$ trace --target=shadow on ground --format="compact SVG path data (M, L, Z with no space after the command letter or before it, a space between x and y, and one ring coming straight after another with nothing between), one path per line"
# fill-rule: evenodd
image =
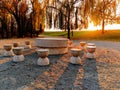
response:
M18 90L27 86L27 87L31 88L33 86L35 87L34 90L49 90L47 89L56 90L95 90L101 90L99 83L98 76L98 74L96 66L96 60L92 59L86 59L84 64L82 65L74 65L70 63L69 64L69 60L70 56L60 55L50 55L49 57L50 61L50 65L46 66L38 66L37 63L36 63L39 57L38 57L37 53L31 53L33 54L25 55L25 62L15 63L11 61L5 63L1 65L0 66L0 90ZM83 72L79 71L83 69ZM76 82L79 82L79 84L76 84ZM64 56L64 58L60 58ZM82 76L83 74L83 78ZM82 78L79 78L80 77Z
M59 89L63 90L61 89L66 90L72 90L78 87L75 87L74 83L76 79L77 75L79 69L82 68L82 65L74 65L70 63L68 63L68 65L64 72L57 81L55 85L54 89ZM79 89L81 89L81 86L79 86Z
M96 64L96 60L94 59L87 59L85 60L84 71L83 84L83 89L86 90L101 90L99 83L98 76L97 68Z
M11 61L11 60L7 62L0 65L0 90L17 90L17 88L22 87L22 86L30 84L31 82L35 80L37 76L41 74L48 69L49 69L49 66L53 64L61 57L61 55L53 56L49 56L50 61L51 59L51 64L48 66L42 67L43 66L38 66L36 63L38 58L39 58L37 54L38 53L31 53L33 54L25 55L25 61L17 63ZM5 58L4 56L3 58ZM11 59L10 57L9 59Z

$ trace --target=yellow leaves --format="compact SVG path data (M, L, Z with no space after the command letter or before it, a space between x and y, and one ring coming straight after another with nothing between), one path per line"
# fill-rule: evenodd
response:
M34 11L38 13L41 8L41 4L36 0L36 2L34 2L33 7Z
M6 4L8 8L10 8L11 10L12 6L9 2L8 4Z
M27 11L28 9L28 5L26 3L22 2L20 2L19 5L19 12L20 16L24 15Z
M28 9L28 7L25 0L17 1L19 0L5 0L7 1L3 0L2 1L2 3L4 7L8 12L14 14L12 13L17 14L19 12L20 15L24 15Z
M33 4L32 2L32 6L33 14L32 13L34 20L33 19L34 28L35 30L39 30L40 22L42 24L42 28L43 28L45 19L45 11L44 6L45 2L49 1L47 0L43 0L41 4L39 1L40 0L35 0Z
M53 5L55 1L56 0L52 0L51 3Z
M120 0L117 1L120 3Z
M43 9L47 7L46 6L49 4L49 0L45 0L43 5Z
M15 6L17 6L19 2L18 0L13 0L12 4Z

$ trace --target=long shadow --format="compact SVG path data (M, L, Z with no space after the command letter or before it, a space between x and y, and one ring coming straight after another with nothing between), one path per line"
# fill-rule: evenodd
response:
M101 90L99 83L98 76L98 74L96 66L96 60L94 59L86 59L85 62L84 70L83 83L82 81L83 85L83 90Z
M39 57L37 54L38 53L31 53L33 54L25 55L25 60L23 62L15 63L11 61L5 63L1 65L0 66L0 90L17 90L17 88L24 86L29 84L36 79L36 77L40 75L48 69L49 69L49 66L55 63L57 59L58 60L61 56L62 55L50 56L49 57L50 61L51 60L50 62L52 63L48 66L38 66L37 63L36 63Z
M81 69L82 65L75 65L68 63L68 65L66 69L62 75L60 77L56 83L53 89L56 90L74 90L74 83L76 79L77 74L80 67Z

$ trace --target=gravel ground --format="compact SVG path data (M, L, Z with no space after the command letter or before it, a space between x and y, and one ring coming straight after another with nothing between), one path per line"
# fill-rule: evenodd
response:
M0 54L0 90L120 90L120 43L118 42L114 42L94 41L86 41L89 42L93 42L95 43L97 47L96 54L96 59L88 59L82 58L82 62L81 65L74 65L70 63L69 62L69 61L71 54L69 53L62 55L51 55L48 57L50 60L50 65L46 66L37 66L36 62L37 62L38 57L37 53L33 50L27 51L25 53L25 60L24 62L16 63L12 62L12 57L4 57ZM23 45L25 40L30 40L34 45L34 39L16 39L14 40L2 40L0 42L0 48L2 48L5 42L6 43L12 43L16 41L20 41ZM75 40L74 43L75 44L79 45L80 40Z

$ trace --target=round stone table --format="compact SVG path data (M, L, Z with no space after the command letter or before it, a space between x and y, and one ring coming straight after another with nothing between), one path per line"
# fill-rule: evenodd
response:
M64 54L68 52L68 39L66 38L36 38L36 41L35 42L37 47L41 49L49 49L49 54L52 54L50 55L55 54Z

